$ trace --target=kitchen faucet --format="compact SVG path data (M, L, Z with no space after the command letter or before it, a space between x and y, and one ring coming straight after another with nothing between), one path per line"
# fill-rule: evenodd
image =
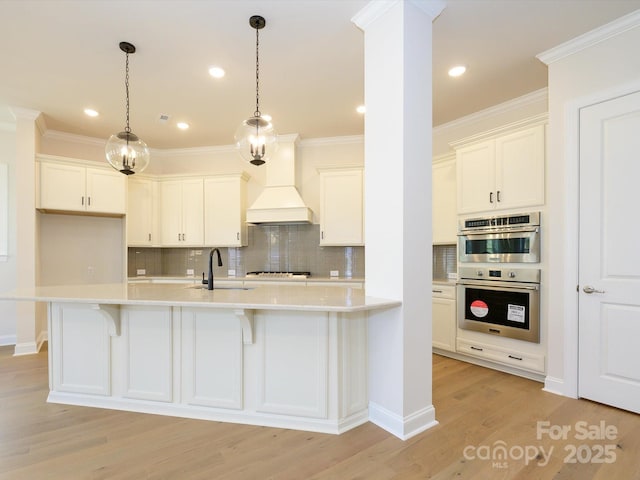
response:
M214 287L213 282L213 270L212 259L215 252L217 255L218 266L223 266L219 249L214 247L210 252L209 256L208 271L208 277L207 286L208 290L213 290Z

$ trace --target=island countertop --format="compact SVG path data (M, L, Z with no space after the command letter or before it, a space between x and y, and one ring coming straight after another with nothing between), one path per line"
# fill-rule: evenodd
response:
M178 284L119 283L115 284L97 284L54 286L44 286L0 294L0 299L49 302L60 302L96 304L131 305L156 305L219 308L230 308L276 310L313 311L354 312L396 307L401 305L400 301L366 296L363 289L337 286L298 286L268 285L246 288L223 288L210 291L205 288L196 288L192 285Z

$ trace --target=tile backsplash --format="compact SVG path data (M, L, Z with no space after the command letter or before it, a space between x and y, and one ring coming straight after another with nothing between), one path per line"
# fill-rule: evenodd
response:
M301 271L310 272L311 276L328 277L331 270L338 270L341 277L364 278L364 247L319 247L319 224L309 225L249 225L248 230L248 247L220 248L224 267L219 267L214 263L214 275L226 276L229 269L235 270L237 276L243 276L250 271ZM147 276L160 275L181 276L186 275L188 269L192 269L199 278L208 268L209 247L197 248L156 248L128 247L128 277L136 276L138 270L144 270Z
M433 245L433 280L447 280L449 273L457 273L457 248L455 244L450 245Z

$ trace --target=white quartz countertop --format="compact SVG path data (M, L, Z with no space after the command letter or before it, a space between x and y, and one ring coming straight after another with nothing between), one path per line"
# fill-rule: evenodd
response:
M51 302L132 305L157 305L223 308L350 312L388 308L400 306L401 301L364 296L364 289L336 286L277 286L268 285L247 289L218 289L210 291L205 288L195 288L191 285L166 283L161 284L149 283L120 283L118 284L99 284L37 287L33 289L18 290L0 295L0 299Z

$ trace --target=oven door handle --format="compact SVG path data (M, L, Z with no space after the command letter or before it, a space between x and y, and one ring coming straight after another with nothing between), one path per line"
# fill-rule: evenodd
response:
M539 291L539 284L515 284L512 282L488 281L463 281L456 284L463 287L467 286L480 287L487 290L502 290L507 289L515 291Z
M483 229L467 230L460 230L457 236L472 236L476 235L499 234L526 233L535 233L539 232L539 227L504 227L500 228Z

